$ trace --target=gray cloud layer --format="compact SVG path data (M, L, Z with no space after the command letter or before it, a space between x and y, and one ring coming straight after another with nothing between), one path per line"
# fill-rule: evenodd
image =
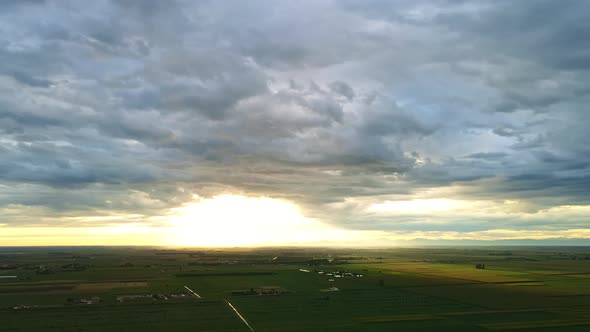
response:
M519 200L525 203L522 212L531 213L558 205L590 205L590 143L587 133L590 115L586 109L590 96L590 3L586 1L355 1L128 1L3 1L0 10L0 200L2 206L41 207L52 213L107 211L156 213L190 200L190 192L205 196L228 192L286 198L299 203L308 215L321 217L324 221L358 229L404 229L407 220L369 216L343 202L356 200L412 199L416 194L435 188L456 188L448 197L494 201ZM461 230L516 227L516 220L448 220L444 229ZM549 224L556 229L580 228L578 221ZM3 218L0 222L16 224L20 219ZM417 229L430 230L433 226L418 223Z

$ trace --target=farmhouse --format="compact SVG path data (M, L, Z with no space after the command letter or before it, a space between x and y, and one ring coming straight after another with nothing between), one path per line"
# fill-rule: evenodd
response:
M230 293L233 295L279 295L283 294L288 293L288 291L280 287L276 286L262 286L262 287L255 288L257 289L252 288L248 290L235 290Z
M335 287L331 287L324 289L320 289L321 292L332 292L339 291L339 288Z
M14 264L6 263L2 263L4 264L0 264L0 270L11 270L18 269L18 265Z
M95 304L101 302L101 299L102 298L94 296L96 297L86 298L82 298L77 300L76 303L79 304L83 304L90 305Z

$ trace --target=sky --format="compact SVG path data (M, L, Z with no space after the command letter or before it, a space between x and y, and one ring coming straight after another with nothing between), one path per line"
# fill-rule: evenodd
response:
M590 110L590 1L315 0L299 1L159 1L153 0L73 1L9 0L0 2L0 246L114 244L202 246L293 245L383 246L440 244L590 244Z

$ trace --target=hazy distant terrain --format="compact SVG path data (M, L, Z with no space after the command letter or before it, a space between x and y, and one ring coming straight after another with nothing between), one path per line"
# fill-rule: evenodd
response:
M590 248L574 247L532 248L474 248L359 250L273 248L259 249L172 250L157 248L86 247L64 248L1 248L0 256L0 331L250 331L228 303L239 312L255 331L584 331L590 330Z

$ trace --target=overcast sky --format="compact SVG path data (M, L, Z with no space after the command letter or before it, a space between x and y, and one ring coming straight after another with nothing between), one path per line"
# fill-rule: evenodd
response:
M281 199L297 205L304 216L343 230L378 231L409 240L498 240L535 239L581 243L590 237L590 110L590 1L313 0L305 1L52 1L0 1L0 225L0 240L4 229L30 227L94 227L133 222L156 227L159 219L182 205L224 194Z

